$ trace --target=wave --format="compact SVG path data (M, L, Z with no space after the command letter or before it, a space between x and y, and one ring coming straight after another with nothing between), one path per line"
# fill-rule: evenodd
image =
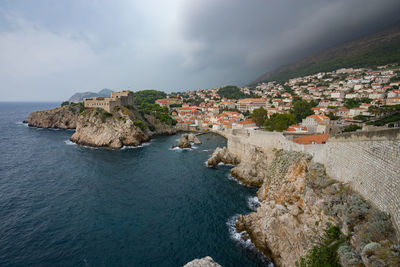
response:
M257 209L260 205L260 203L257 196L253 196L255 197L250 197L247 199L247 203L249 208L254 211L258 210Z
M30 127L28 125L28 123L20 122L22 121L17 121L16 124L20 126Z
M77 144L73 142L68 139L69 140L65 140L64 143L68 145L77 145Z
M240 233L236 231L236 222L238 221L239 215L240 214L235 214L234 216L230 217L226 223L228 227L229 234L232 240L238 244L245 249L251 252L254 256L259 261L260 265L270 267L274 267L274 264L268 260L266 256L263 253L256 249L256 248L249 238L246 240L242 238L248 233L246 231L240 232Z
M148 146L152 143L148 142L144 142L146 143L143 143L137 146L126 146L124 145L121 149L121 150L132 149L141 148L147 146Z
M242 182L234 177L229 173L228 172L227 178L230 180L234 181L239 184L243 186L249 187L251 187L247 185Z

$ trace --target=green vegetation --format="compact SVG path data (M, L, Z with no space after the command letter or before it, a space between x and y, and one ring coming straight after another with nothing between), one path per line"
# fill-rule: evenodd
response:
M292 114L294 114L296 123L297 122L300 122L305 118L308 116L312 115L315 113L312 111L312 107L316 106L317 103L313 102L308 102L304 100L300 100L296 99L294 102L293 107L291 111Z
M321 72L328 72L343 68L373 67L386 64L400 62L400 40L396 40L373 47L368 47L365 49L361 49L350 52L343 51L341 55L336 53L330 53L316 59L307 61L306 63L298 64L294 67L288 68L270 76L264 81L273 81L284 82L292 78L305 76Z
M249 95L242 92L237 86L229 85L228 86L218 89L218 93L222 98L233 99L237 99L244 98L253 97L253 95Z
M104 123L105 123L107 119L113 116L113 114L106 111L101 108L96 108L95 111L95 115L100 117L100 118L103 124Z
M265 109L261 107L262 108L255 109L251 115L249 116L253 119L257 126L259 126L259 127L263 125L265 121L268 117L268 113Z
M145 131L147 127L146 123L144 123L144 122L140 120L136 120L134 123L134 125L138 127L143 131Z
M330 120L337 120L341 117L339 117L335 115L333 114L335 113L329 112L330 113L326 116L328 116Z
M151 114L155 116L158 120L165 124L170 125L176 125L177 122L169 116L169 111L167 107L162 107L157 104L155 104L155 100L167 97L166 96L166 93L161 91L153 90L143 90L134 93L134 103L136 107L142 115L147 114ZM133 111L135 110L134 107L127 107ZM151 131L150 127L149 128Z
M352 132L362 128L363 127L356 125L358 124L350 124L350 125L346 127L343 131L344 132Z
M161 91L153 90L144 90L140 91L134 92L134 103L136 106L140 106L145 103L150 104L154 104L156 99L161 99L166 97L166 93Z
M147 114L151 114L155 116L158 120L167 125L176 125L177 121L173 120L169 115L169 111L167 107L161 107L160 105L156 104L151 104L144 102L138 108L139 111L142 115Z
M290 125L295 123L295 115L293 114L276 114L278 113L274 114L268 119L264 122L264 125L267 131L283 131L287 129Z
M400 120L400 112L392 115L390 115L384 118L371 122L367 122L368 125L381 126L385 126L383 125L395 122L399 122Z
M308 253L305 257L301 257L300 262L296 262L296 266L301 267L340 267L338 259L337 251L340 245L345 241L343 236L341 233L339 228L335 226L332 226L325 230L325 233L320 244L313 247Z
M344 103L344 106L349 109L356 108L360 107L361 103L370 103L371 101L370 99L366 98L355 98L351 99L346 99Z
M61 103L61 107L66 106L70 105L69 104L69 101L65 101Z

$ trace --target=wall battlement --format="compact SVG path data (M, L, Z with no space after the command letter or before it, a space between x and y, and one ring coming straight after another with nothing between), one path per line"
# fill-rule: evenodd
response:
M324 164L328 175L337 180L348 184L356 191L378 208L390 214L398 233L400 233L400 129L390 129L381 131L348 133L329 137L326 144L320 145L301 145L290 141L284 137L281 133L249 130L229 130L222 133L228 140L228 150L242 159L248 158L250 153L256 149L262 149L267 156L269 162L271 162L274 156L273 149L282 149L292 151L298 151L311 154L315 162Z

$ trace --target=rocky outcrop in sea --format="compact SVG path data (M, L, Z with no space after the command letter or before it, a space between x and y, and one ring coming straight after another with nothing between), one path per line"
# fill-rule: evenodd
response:
M24 122L27 122L29 126L41 128L46 128L69 129L75 129L77 120L81 110L83 107L78 104L73 104L75 105L70 105L48 110L38 111L30 113L27 120Z
M184 267L222 267L222 266L215 262L211 257L208 256L200 259L196 259L184 265Z
M216 166L221 162L225 164L231 164L236 166L231 169L231 175L240 181L247 185L254 186L261 186L264 178L264 171L268 166L267 157L261 149L256 148L250 153L251 157L244 157L240 160L235 154L229 152L229 150L226 147L222 148L217 148L207 162L209 166Z
M216 166L220 163L229 164L235 165L240 163L239 158L229 152L226 147L220 148L216 148L216 149L208 160L207 163L209 166Z
M277 266L295 266L303 256L306 261L310 251L313 247L318 250L327 239L326 234L338 228L337 239L326 247L337 247L338 262L343 266L400 266L400 248L394 227L389 216L371 205L349 187L328 177L323 165L311 162L311 156L300 153L277 150L271 164L265 168L258 168L256 177L263 177L262 183L257 195L261 203L256 212L239 216L236 226L238 232L243 232L243 237L250 238L256 247L272 259ZM264 160L255 155L262 165Z
M87 109L78 117L76 131L71 137L70 140L80 145L118 149L124 146L137 146L144 142L149 141L151 136L158 134L172 134L177 132L176 128L160 123L154 116L150 115L142 117L134 110L124 107L119 107L111 113L108 113L101 109Z
M172 147L186 148L190 148L193 146L190 144L201 144L201 141L196 137L197 136L191 133L190 134L186 133L183 133L185 134L182 134L179 140L177 145Z

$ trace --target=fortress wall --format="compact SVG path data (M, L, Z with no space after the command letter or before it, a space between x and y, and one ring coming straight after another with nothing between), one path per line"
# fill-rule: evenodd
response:
M373 132L363 132L344 134L330 137L325 145L302 145L294 143L288 140L280 133L259 131L237 130L232 130L226 131L222 134L228 139L228 148L231 153L236 154L243 162L252 157L249 155L257 148L263 150L267 157L270 163L274 155L273 149L281 149L293 151L300 151L313 155L313 160L325 165L328 175L337 180L347 183L356 191L380 209L387 212L391 215L398 232L400 232L400 128Z
M324 150L324 162L328 175L338 180L349 184L366 199L375 205L380 209L391 215L398 232L400 232L400 129L383 131L347 134L329 138Z

